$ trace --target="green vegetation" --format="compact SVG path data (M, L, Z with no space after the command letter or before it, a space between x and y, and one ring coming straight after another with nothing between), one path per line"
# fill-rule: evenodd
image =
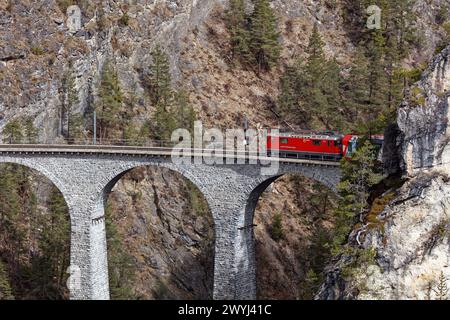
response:
M420 44L417 32L413 27L416 17L411 10L413 1L375 1L357 0L344 2L344 18L347 22L349 35L357 47L356 53L349 70L345 65L345 72L333 57L326 58L323 51L323 43L317 25L313 29L306 52L307 56L306 60L299 60L285 68L285 72L280 80L280 94L277 100L278 108L283 119L304 128L321 129L325 128L357 132L361 134L381 133L388 124L395 120L397 107L405 96L406 88L419 79L422 68L404 69L401 64L412 48L417 48ZM368 16L365 11L369 5L378 5L382 10L383 15L381 29L368 29L365 25Z
M68 292L66 285L67 276L66 271L69 264L69 256L70 236L68 212L62 195L54 188L50 190L47 204L40 204L48 208L44 213L38 207L38 201L32 181L39 178L31 178L29 169L18 165L8 164L0 166L0 285L0 289L6 298L27 299L68 299Z
M369 211L366 216L365 219L369 224L368 228L372 229L374 228L383 229L384 227L384 222L377 219L378 215L382 213L386 207L395 197L395 193L393 192L389 192L384 195L375 199L372 204Z
M300 295L299 299L304 300L312 300L314 297L315 292L317 292L318 287L320 283L320 279L316 272L312 269L308 269L305 279L301 284L299 289Z
M232 60L241 62L245 64L250 58L250 39L248 27L248 18L245 11L245 0L230 0L229 7L226 13L227 28L230 34L230 42L231 48Z
M97 113L98 125L98 138L104 140L110 138L113 134L113 130L118 127L119 123L120 123L119 112L122 106L123 100L123 96L118 79L117 71L113 66L111 61L107 61L104 66L101 75L99 94L95 107Z
M227 15L227 25L230 36L230 40L232 59L246 66L250 66L256 64L258 73L269 70L277 65L282 48L279 42L278 22L268 0L253 0L254 7L251 14L247 15L245 11L245 1L241 0L231 0Z
M344 244L355 222L355 218L360 218L367 208L367 201L369 196L370 188L381 181L382 177L376 164L376 156L374 148L367 140L354 154L351 160L343 159L341 164L342 172L342 178L338 188L340 199L338 207L336 211L336 218L337 218L333 243L333 251L338 254L342 244Z
M366 249L362 249L353 247L346 245L340 252L346 256L351 257L351 260L341 269L341 273L345 280L349 281L353 280L357 280L359 288L363 287L365 285L358 279L356 279L357 277L365 272L367 267L375 264L376 251L372 248Z
M14 298L13 294L12 293L11 286L9 282L9 278L5 268L1 260L0 261L0 300L13 300Z
M129 25L130 17L128 14L128 13L125 12L121 17L120 19L120 23L124 26L128 26Z
M152 62L149 68L149 72L145 82L151 103L155 108L152 125L148 126L151 132L152 138L165 141L170 140L172 132L177 128L184 128L193 131L193 124L196 118L195 112L189 101L188 94L182 89L178 91L173 90L171 84L170 65L168 55L162 50L160 46L156 46L152 53Z
M446 22L443 26L444 29L448 37L449 40L450 38L450 21L448 22Z
M3 143L7 143L11 144L18 143L36 143L38 139L38 129L34 126L33 122L33 118L29 117L25 118L19 118L12 120L6 124L2 132L3 136Z
M19 143L22 141L23 135L23 129L21 124L19 120L15 119L7 123L4 128L2 132L4 137L3 142L12 144L15 143Z
M258 66L258 71L268 71L277 64L281 51L281 47L278 41L279 34L277 30L277 20L268 0L254 0L254 10L250 17L250 28L249 32L250 36L250 49Z
M308 57L305 62L299 60L292 66L288 66L281 80L281 93L278 99L278 105L283 118L291 122L305 127L311 125L311 118L315 117L328 129L339 127L342 117L339 112L341 102L339 87L339 66L334 59L330 60L326 59L323 50L324 44L318 30L317 25L315 25L311 36L307 50Z
M209 212L209 208L208 204L204 198L202 193L200 191L192 182L188 181L187 182L187 188L188 188L187 192L190 196L190 209L195 212L196 215L200 216L204 216L208 214Z
M30 50L32 54L33 54L37 56L43 55L45 52L41 47L37 46L32 46Z
M75 79L72 68L71 68L64 77L62 81L62 94L63 96L60 113L60 130L62 135L70 142L81 139L82 135L83 127L83 116L80 114L75 114L75 110L80 102L78 97L78 93L76 87Z
M282 239L283 239L284 236L282 222L282 215L279 213L278 213L274 215L273 218L270 231L271 236L273 240L278 241Z
M445 273L441 272L438 282L436 286L436 289L433 289L436 295L436 299L439 300L448 300L449 289L448 288L447 283L447 279L444 274Z
M121 237L111 216L111 207L107 206L105 214L105 218L108 252L108 269L109 273L110 295L112 300L130 300L137 299L137 295L133 292L133 285L136 275L136 266L132 256L126 251Z

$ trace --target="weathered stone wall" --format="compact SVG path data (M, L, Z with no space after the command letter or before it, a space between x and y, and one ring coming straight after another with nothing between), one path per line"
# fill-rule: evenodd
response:
M409 96L403 103L398 112L398 126L400 129L401 139L399 152L401 156L401 167L406 174L412 176L420 170L429 167L444 165L450 149L448 145L450 138L450 130L448 126L450 90L450 66L449 62L450 52L450 46L437 55L423 75L421 81L411 88Z
M252 226L255 207L259 196L270 183L285 173L298 173L317 180L333 189L339 180L339 168L334 166L279 164L279 169L270 176L261 176L261 165L239 164L217 165L195 164L176 164L168 157L143 157L85 154L81 155L33 154L12 154L2 153L0 157L0 162L18 163L34 169L42 173L60 189L66 200L71 218L72 237L71 242L71 266L80 269L80 287L71 289L71 298L76 299L105 299L109 298L104 209L104 201L118 179L131 169L141 166L162 166L180 173L195 184L204 195L213 215L215 232L214 299L254 299L256 295L254 243Z

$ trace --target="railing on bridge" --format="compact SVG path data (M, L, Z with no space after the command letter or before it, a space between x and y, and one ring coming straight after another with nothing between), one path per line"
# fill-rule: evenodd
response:
M60 138L42 139L44 138L34 139L25 138L19 139L4 139L0 144L4 144L6 145L10 144L17 145L69 145L92 146L128 146L149 147L172 148L176 146L179 142L174 143L173 141L167 140L155 140L143 138L141 139L105 139L97 138L95 144L92 139L83 138L79 139L73 138Z
M238 149L236 140L234 148L226 149L213 143L208 144L199 149L194 146L179 146L180 142L176 142L165 140L137 139L97 139L96 144L90 139L67 139L60 138L56 139L4 139L0 146L2 150L10 148L14 151L19 151L25 149L29 146L33 149L39 150L39 149L65 152L69 151L80 152L90 152L94 151L99 152L115 153L152 154L158 153L162 155L173 155L173 151L179 151L184 153L174 155L187 155L185 152L194 157L206 157L242 158L254 161L277 161L327 165L339 165L339 162L322 159L303 158L299 157L295 158L290 158L285 156L272 153L269 156L264 145L259 151L250 150L242 144Z

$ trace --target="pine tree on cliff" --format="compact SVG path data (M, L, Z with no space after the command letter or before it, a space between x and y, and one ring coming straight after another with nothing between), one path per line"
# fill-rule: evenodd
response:
M176 128L177 124L175 117L172 112L172 106L174 102L174 93L171 87L171 78L169 58L167 55L158 44L151 53L152 57L152 62L149 68L149 74L147 78L147 86L152 103L156 108L153 119L153 124L152 128L153 132L153 137L159 140L170 140L171 133Z
M381 111L387 102L388 92L388 81L385 69L385 62L384 58L386 41L383 35L380 31L373 31L371 40L368 45L368 56L370 65L369 70L369 76L368 80L369 86L369 106L372 108L370 113L375 114Z
M382 179L382 175L379 173L375 162L376 158L376 154L374 146L367 140L353 155L351 160L343 159L341 163L342 176L341 181L338 186L338 190L340 197L338 208L336 211L337 218L334 239L333 238L334 249L338 248L346 239L354 223L355 218L360 218L367 206L367 202L370 188Z
M303 77L300 85L298 86L301 93L301 97L305 102L308 108L323 124L327 129L331 129L331 126L335 127L339 121L340 93L339 94L340 76L340 67L334 59L329 61L326 58L323 50L324 44L316 23L313 29L306 52L308 56L307 62L303 69L299 71L300 77Z
M309 124L311 118L316 117L327 129L340 128L342 117L340 113L342 104L340 67L335 59L327 60L323 51L324 43L318 29L317 25L315 25L309 40L309 44L306 50L308 57L305 62L298 61L292 66L287 67L280 81L280 94L278 98L278 105L283 118L298 124Z
M282 76L280 80L280 94L277 101L278 109L281 115L284 119L289 121L293 114L298 111L298 96L295 88L297 79L297 75L294 67L287 66L285 71Z
M74 110L76 106L79 102L78 93L76 89L76 85L72 70L71 69L63 80L63 86L66 93L66 99L65 103L63 107L63 114L60 119L67 118L67 137L69 141L73 138L71 132L79 129L75 126L79 123L74 123L72 118Z
M112 131L118 124L120 119L119 119L118 115L123 102L123 97L118 78L117 72L110 61L107 61L104 66L101 75L101 77L98 100L96 104L97 117L98 121L98 134L101 139L111 138Z
M354 123L359 122L364 122L364 115L367 114L369 99L369 62L363 49L359 47L356 53L355 59L346 82L345 89L345 101L344 105L348 108L349 120Z
M177 126L180 128L186 129L193 133L194 125L196 118L196 113L191 103L190 103L188 94L185 90L181 90L176 92L174 98L174 106L176 110L176 118Z
M47 204L49 212L48 216L42 217L39 223L42 229L38 244L41 251L39 258L36 258L33 264L33 274L36 276L32 279L36 288L40 288L40 293L35 295L43 294L42 298L61 299L68 298L68 293L66 283L68 275L66 271L70 264L70 229L69 214L67 206L63 196L55 186L52 186Z
M327 129L340 129L342 125L341 104L342 104L341 91L341 84L340 67L336 59L332 59L326 62L325 67L325 72L322 84L322 90L324 95L326 99L326 103L318 110L318 117Z
M33 118L29 117L24 120L24 135L26 138L28 143L37 143L38 139L39 132L37 128L35 127L33 122Z
M230 39L232 58L234 61L239 60L245 63L249 61L250 55L250 50L249 46L250 38L247 23L247 16L245 12L245 0L230 0L229 8L226 13L227 27L230 34Z
M7 123L4 128L2 132L2 133L4 137L3 142L12 144L13 143L19 143L22 141L23 137L23 128L21 123L18 119L14 119Z
M254 0L254 10L250 17L250 48L253 55L258 66L258 71L268 71L278 62L281 51L281 46L278 41L279 33L277 29L277 19L272 9L268 0Z
M412 47L419 43L418 31L415 26L415 23L417 19L417 14L413 8L416 0L389 0L388 15L385 19L387 20L386 33L386 38L391 39L395 49L398 53L399 60L407 57Z
M158 44L151 52L152 61L149 67L149 74L147 78L147 86L152 104L155 106L160 104L166 107L172 102L172 96L170 68L169 57L162 49Z

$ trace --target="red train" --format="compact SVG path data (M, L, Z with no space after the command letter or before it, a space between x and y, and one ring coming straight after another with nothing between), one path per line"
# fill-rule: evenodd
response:
M339 161L344 157L351 158L357 147L358 136L351 134L344 135L332 132L280 133L276 135L269 131L267 141L267 151L269 157L277 151L280 158L291 158L330 161ZM372 143L381 147L384 139L383 135L375 135L371 137ZM277 136L279 139L278 147L272 140L276 141Z

